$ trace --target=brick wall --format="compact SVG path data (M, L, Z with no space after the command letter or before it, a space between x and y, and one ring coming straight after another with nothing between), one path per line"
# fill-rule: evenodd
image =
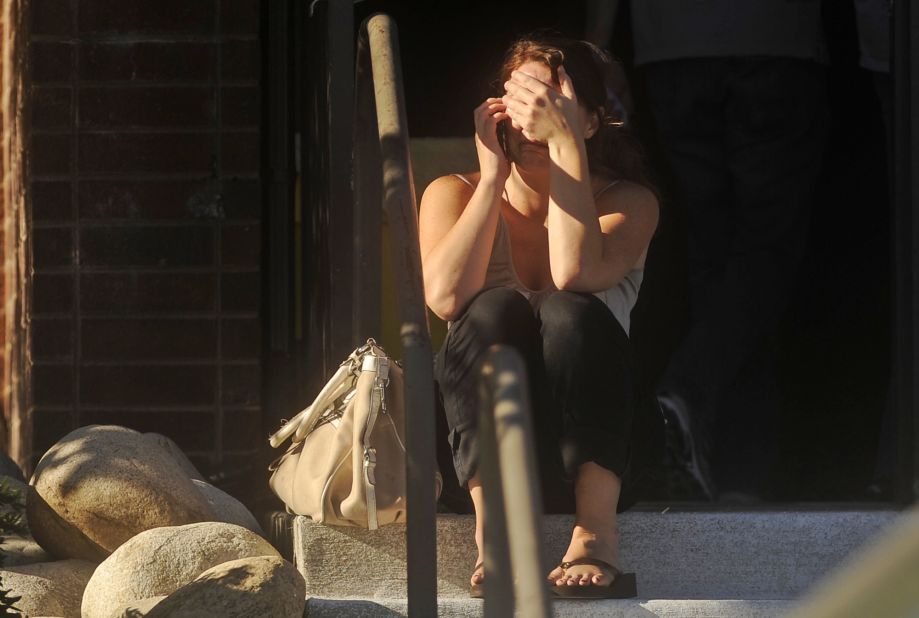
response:
M31 238L34 263L32 326L34 449L37 456L73 427L94 423L114 423L171 436L202 466L248 457L261 441L260 285L261 195L259 175L259 9L257 0L37 0L32 3L31 34L32 95L31 174Z

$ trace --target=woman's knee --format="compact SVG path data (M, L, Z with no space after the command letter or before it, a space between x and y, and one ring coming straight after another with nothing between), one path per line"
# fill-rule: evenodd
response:
M556 337L563 340L568 338L589 335L596 325L605 323L612 317L609 311L601 301L591 294L563 291L559 291L548 297L541 305L539 311L539 316L544 337Z
M516 335L526 333L535 326L535 317L532 307L524 296L511 288L492 288L479 293L471 302L460 319L469 327L473 328L483 337L498 342L516 339Z

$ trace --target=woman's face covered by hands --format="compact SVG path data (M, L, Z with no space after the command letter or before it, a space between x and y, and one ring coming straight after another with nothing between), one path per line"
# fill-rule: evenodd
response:
M506 104L509 120L505 122L508 151L511 159L519 164L533 164L548 160L548 143L554 140L576 137L589 138L597 129L598 119L596 113L591 113L578 103L573 83L562 65L558 69L558 82L555 81L551 68L543 62L529 61L521 64L504 84L505 94L502 100Z

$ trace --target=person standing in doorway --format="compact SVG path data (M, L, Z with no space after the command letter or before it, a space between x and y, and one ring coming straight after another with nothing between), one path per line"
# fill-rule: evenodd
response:
M679 0L643 0L630 4L636 65L643 72L654 119L674 176L680 202L686 207L690 318L688 332L676 350L658 386L659 400L668 422L673 450L708 500L731 492L736 498L757 499L765 490L775 441L769 438L778 410L773 341L802 256L825 137L825 56L819 0L700 0L689 3ZM709 460L719 452L722 474L714 474Z

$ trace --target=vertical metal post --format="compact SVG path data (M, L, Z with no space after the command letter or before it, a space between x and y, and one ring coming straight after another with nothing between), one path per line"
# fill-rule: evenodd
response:
M367 19L366 29L370 46L382 165L384 202L393 234L394 265L398 284L400 304L401 336L404 351L407 459L407 510L408 612L411 617L437 616L435 486L435 430L433 376L433 358L424 299L415 194L410 161L407 123L402 88L402 72L395 24L389 16L380 14Z
M484 618L501 618L514 615L514 599L508 541L507 521L498 445L491 380L493 368L489 362L483 366L483 374L480 383L480 402L478 436L480 454L479 473L483 491L484 507L483 519L485 552L484 561L485 583Z
M917 315L919 308L919 220L914 213L914 203L919 194L919 111L912 103L919 100L919 26L919 11L913 10L912 3L905 0L894 2L893 26L894 142L894 277L895 301L894 342L894 386L897 415L897 501L908 504L919 498L919 384L915 373L919 367L919 339Z
M513 614L513 603L508 607L503 598L509 598L510 584L503 579L491 587L493 575L502 572L506 575L508 562L507 553L509 545L514 577L513 589L519 615L531 618L547 618L551 615L548 589L545 579L547 564L542 543L542 504L536 460L527 379L524 361L513 348L494 345L489 351L483 366L480 387L482 405L479 417L480 469L486 505L486 616L509 616ZM490 604L493 591L499 598L492 614ZM499 528L494 534L489 534L489 526Z

